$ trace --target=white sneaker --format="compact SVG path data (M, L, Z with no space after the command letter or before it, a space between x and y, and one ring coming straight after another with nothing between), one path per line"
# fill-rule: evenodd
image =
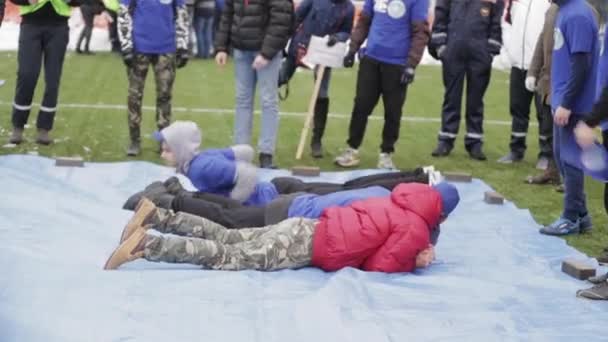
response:
M379 159L378 162L378 169L396 170L397 169L394 164L392 160L391 154L387 153L380 153Z
M359 165L360 161L359 154L358 150L349 147L345 149L344 149L342 153L337 157L335 159L335 163L339 166L347 168L348 167L354 167L358 165Z
M429 185L433 186L434 185L438 184L444 181L444 178L439 171L433 171L428 174L429 178Z

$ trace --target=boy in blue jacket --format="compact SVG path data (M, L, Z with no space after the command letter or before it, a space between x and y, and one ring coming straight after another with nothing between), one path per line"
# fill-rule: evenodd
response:
M128 106L128 120L130 139L130 143L127 149L127 156L138 156L141 150L140 129L142 117L142 102L146 77L150 65L152 65L156 81L156 119L158 130L170 125L171 117L171 106L172 90L176 72L176 68L183 68L188 61L189 21L185 0L121 0L118 15L118 29L124 63L127 67L127 71L129 83Z
M251 162L254 155L253 149L247 145L238 145L223 149L208 149L201 152L199 148L201 143L201 133L198 127L194 122L186 121L177 121L159 132L155 133L155 138L162 143L162 152L161 157L170 165L176 167L177 172L185 175L199 192L197 196L205 196L212 194L227 197L245 205L262 206L268 204L282 194L290 194L298 192L304 192L318 194L326 194L344 190L351 190L364 188L375 185L381 186L390 190L400 183L417 182L428 184L430 175L436 178L440 178L437 172L426 171L422 169L361 177L342 184L322 183L306 183L292 177L282 177L276 178L269 182L262 182L257 180L257 169ZM124 206L125 209L133 209L141 196L147 196L155 192L153 183L148 189L131 197ZM176 179L165 186L160 182L160 195L167 192L167 188L177 189L172 194L176 195L184 191ZM212 196L214 201L218 196Z
M345 42L349 39L354 18L354 7L350 0L304 0L298 6L295 13L295 24L296 30L292 37L286 56L282 64L279 76L279 87L289 82L307 51L311 36L323 37L328 36L327 46L333 46L338 42ZM323 158L321 141L324 133L329 109L329 84L331 76L331 68L326 68L322 81L321 86L315 106L313 124L313 132L311 144L311 153L314 158Z
M584 190L584 174L579 164L571 160L579 158L581 152L574 139L574 129L579 121L583 120L592 110L596 95L597 79L597 69L599 53L598 28L592 9L585 0L554 0L560 7L555 26L555 41L553 55L553 64L551 77L552 107L554 114L554 150L556 163L563 177L565 186L564 211L559 219L539 231L543 234L552 235L564 235L589 231L592 227L586 204L586 198Z

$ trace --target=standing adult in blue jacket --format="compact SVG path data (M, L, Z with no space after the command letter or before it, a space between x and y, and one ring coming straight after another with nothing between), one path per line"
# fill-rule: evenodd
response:
M435 157L449 156L459 131L464 82L466 77L466 126L465 147L472 159L479 160L487 159L482 149L483 139L484 96L490 81L493 56L499 55L502 45L502 33L501 24L504 7L504 0L471 0L465 1L437 0L435 11L435 19L432 36L429 46L429 52L443 63L443 77L445 93L442 111L442 121L437 148L431 153Z
M560 7L555 26L555 38L551 79L552 109L554 116L554 152L556 162L564 180L565 189L563 214L555 222L541 229L541 233L551 235L564 235L588 231L593 227L587 208L584 187L584 174L579 164L581 152L575 141L574 130L579 121L584 120L592 110L596 96L599 52L598 27L592 8L585 0L554 0Z
M152 65L156 81L156 121L158 129L162 129L170 125L172 91L176 70L185 66L188 59L189 21L185 0L121 0L118 17L119 34L124 62L127 67L127 71L129 83L128 108L128 122L130 138L130 143L127 149L127 156L136 156L141 152L140 127L142 119L142 102L146 77L150 65Z
M287 84L300 64L301 59L306 53L312 35L322 37L329 36L327 46L333 46L338 42L345 42L349 39L354 18L354 7L350 0L304 0L298 6L295 13L296 17L295 24L296 30L291 39L286 58L283 61L279 77L279 86ZM329 107L329 84L331 76L331 69L326 67L314 110L313 129L311 144L311 151L313 158L322 158L322 139L326 124Z
M392 159L396 143L399 137L403 106L406 100L407 88L414 80L414 72L422 57L429 38L429 25L428 20L429 0L366 0L361 15L353 32L348 53L344 60L345 67L352 67L356 54L367 38L367 44L362 56L357 77L356 94L349 127L349 136L346 150L334 160L340 167L355 167L360 162L358 149L363 142L368 120L381 96L384 104L384 124L378 164L379 169L396 169Z

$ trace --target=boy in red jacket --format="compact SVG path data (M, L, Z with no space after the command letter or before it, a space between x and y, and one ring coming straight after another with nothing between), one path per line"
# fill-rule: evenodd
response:
M278 224L262 228L229 230L219 225L182 225L172 226L171 231L161 231L179 236L160 236L147 234L146 229L155 227L139 227L115 250L106 263L103 269L115 269L125 263L141 258L155 262L186 263L200 265L207 269L226 270L253 270L270 271L315 266L327 271L335 271L345 267L353 267L367 271L390 272L411 272L416 268L428 267L434 258L434 249L430 242L430 235L453 210L459 202L459 195L455 187L447 183L440 183L434 186L410 183L398 185L388 197L371 198L353 203L345 207L332 207L324 211L319 220L299 218L288 219ZM140 224L132 220L127 227Z

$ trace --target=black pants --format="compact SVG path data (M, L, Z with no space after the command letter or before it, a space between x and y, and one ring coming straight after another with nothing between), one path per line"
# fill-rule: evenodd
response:
M77 42L77 50L83 50L88 52L90 49L90 42L92 34L95 16L94 9L89 6L81 6L80 8L84 23L84 27L80 34L79 38ZM81 47L84 40L84 49Z
M12 117L12 123L15 128L23 128L27 122L31 111L34 92L42 66L44 61L45 90L37 121L37 128L48 130L52 129L56 111L60 81L66 49L69 39L69 27L67 23L56 25L44 25L22 24L19 38L18 57L18 66L16 87Z
M121 47L118 35L117 16L117 12L109 11L110 10L106 11L109 13L112 19L112 23L109 26L109 39L111 43L112 48L112 52L119 52L121 51Z
M453 146L454 141L457 136L460 124L462 100L465 80L466 78L466 125L467 133L465 137L465 146L469 151L474 147L483 144L483 129L484 107L483 99L490 81L492 57L487 50L486 43L473 41L465 46L449 46L443 56L443 79L445 91L442 113L442 123L439 138L440 142Z
M265 219L266 207L256 207L244 206L240 202L223 196L198 192L191 194L180 194L172 201L172 210L176 212L184 212L203 217L229 228L236 228L259 227L265 226ZM328 183L306 183L296 178L288 177L281 177L271 180L279 193L284 195L302 192L323 195L339 191L359 189L374 186L381 186L389 190L393 190L398 185L402 183L428 183L428 177L421 168L416 170L381 174L361 177L342 184Z
M310 183L304 182L299 179L290 177L278 177L271 180L279 194L290 194L298 192L313 193L311 194L323 195L335 192L342 191L360 189L372 186L380 186L392 191L398 185L402 183L421 183L428 184L428 175L424 173L420 168L413 171L408 171L385 173L361 177L352 180L342 184L330 183Z
M525 81L528 71L513 67L510 76L510 111L512 118L511 138L510 147L511 151L516 154L523 157L527 148L526 141L530 118L530 108L533 98L536 108L537 118L539 125L539 146L540 148L539 157L553 158L553 120L550 106L545 104L541 96L527 90L525 86Z
M219 224L227 228L242 228L261 227L265 226L265 207L244 206L240 202L218 195L203 193L196 193L192 195L188 194L179 195L172 201L172 209L176 212L184 212L206 218Z
M372 113L381 95L384 106L384 124L382 136L381 153L393 153L395 144L399 137L402 112L402 108L406 98L407 86L400 83L403 66L384 63L366 57L361 60L358 72L355 101L349 128L349 137L347 144L354 149L358 149L362 143L369 117Z

